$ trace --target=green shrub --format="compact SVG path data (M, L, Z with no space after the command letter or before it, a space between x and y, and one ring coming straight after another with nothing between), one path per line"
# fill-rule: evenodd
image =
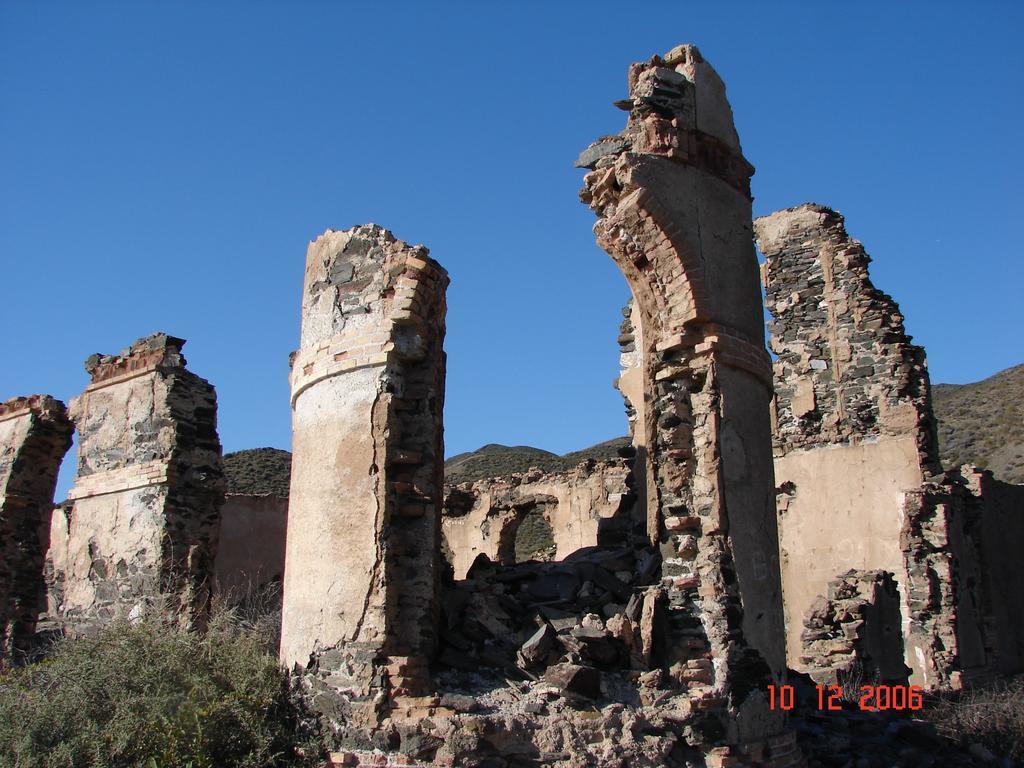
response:
M214 768L312 765L316 752L301 713L288 695L287 678L275 659L261 646L262 638L244 628L229 611L215 617L206 633L190 632L158 620L113 625L91 638L59 643L50 659L0 675L0 766L15 768ZM302 747L310 757L300 757Z

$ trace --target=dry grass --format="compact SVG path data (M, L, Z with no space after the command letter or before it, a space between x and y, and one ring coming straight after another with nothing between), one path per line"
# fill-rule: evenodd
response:
M1017 678L1007 681L1002 681L990 687L940 696L928 701L922 713L923 717L934 724L939 734L950 741L963 745L980 744L995 754L1018 760L1024 758L1024 678Z

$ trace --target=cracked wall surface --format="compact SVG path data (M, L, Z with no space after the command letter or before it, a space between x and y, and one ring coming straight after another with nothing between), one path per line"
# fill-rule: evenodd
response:
M0 667L24 657L30 650L39 614L45 611L44 555L47 547L50 512L60 464L71 443L73 429L63 403L47 395L11 398L0 405Z
M309 245L306 262L300 348L292 362L293 453L285 570L281 660L308 668L314 684L345 692L356 702L372 701L374 694L416 691L426 686L426 661L436 646L440 576L440 529L443 474L444 326L447 274L422 246L410 246L375 224L342 231L328 230Z
M75 632L120 616L139 616L156 602L169 602L161 607L181 611L184 621L200 619L208 604L224 489L220 444L216 428L216 396L212 385L187 370L181 349L185 341L159 333L140 339L116 356L92 355L85 364L92 381L68 408L78 434L78 468L69 499L72 505L54 517L58 535L63 524L67 532L55 542L63 551L62 593L57 612L61 621Z
M754 170L743 157L721 79L693 46L679 46L665 56L629 68L629 98L616 104L630 113L623 132L597 141L581 154L577 164L589 169L580 198L597 213L596 239L623 271L634 297L625 341L635 358L618 383L630 405L637 459L637 493L646 508L646 535L662 552L661 574L670 657L713 659L711 681L690 687L734 714L744 707L746 695L785 668L769 407L772 391L770 360L764 347L757 264L752 241L750 178Z

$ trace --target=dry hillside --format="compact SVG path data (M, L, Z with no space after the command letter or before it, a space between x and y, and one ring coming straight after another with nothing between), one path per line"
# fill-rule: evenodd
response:
M963 385L937 384L932 387L934 409L938 423L941 457L946 468L971 463L991 469L1000 480L1024 484L1024 364L1000 372L982 381ZM630 443L627 437L620 437L562 456L533 447L489 444L475 451L455 455L445 462L446 482L455 483L508 475L535 467L547 472L567 470L587 459L613 459ZM230 493L288 495L291 455L286 451L270 448L259 448L227 454L224 458Z
M445 481L450 484L506 476L536 467L545 472L555 472L567 470L588 459L600 460L617 458L619 450L629 445L629 438L623 437L606 441L582 450L560 455L527 446L506 446L498 444L489 444L475 451L459 454L448 459L445 463Z
M979 382L962 385L938 384L932 387L933 407L938 423L941 459L947 468L966 463L976 464L992 470L997 478L1008 482L1024 483L1024 365L1019 365L1000 372Z
M284 497L289 496L289 488L291 464L291 455L288 451L271 448L258 448L225 454L224 459L224 467L228 482L228 493L258 495L266 494Z

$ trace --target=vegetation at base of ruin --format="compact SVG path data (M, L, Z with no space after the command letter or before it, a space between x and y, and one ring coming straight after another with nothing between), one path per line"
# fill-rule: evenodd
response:
M288 497L291 467L291 455L288 451L271 448L258 448L224 454L224 468L228 483L228 493L235 494L260 495L266 494L281 497Z
M989 687L938 695L922 711L923 717L933 724L941 737L961 746L980 744L991 752L1015 760L1024 759L1024 676L1000 681Z
M951 468L966 464L975 464L993 471L997 479L1013 483L1024 483L1024 364L1000 372L982 381L964 385L937 384L932 387L933 409L937 420L941 457L944 467Z
M250 604L246 610L217 609L206 633L188 632L174 623L154 618L133 623L119 622L86 639L60 641L46 660L0 674L0 765L16 768L153 768L271 768L317 764L317 735L311 721L289 692L287 676L267 649L272 619L262 620Z
M498 444L489 444L475 451L458 454L445 461L445 482L454 484L492 478L504 477L536 468L548 473L567 471L587 460L610 460L618 457L618 449L630 446L629 437L618 437L578 451L567 453L561 456L544 450L526 446L506 446Z

